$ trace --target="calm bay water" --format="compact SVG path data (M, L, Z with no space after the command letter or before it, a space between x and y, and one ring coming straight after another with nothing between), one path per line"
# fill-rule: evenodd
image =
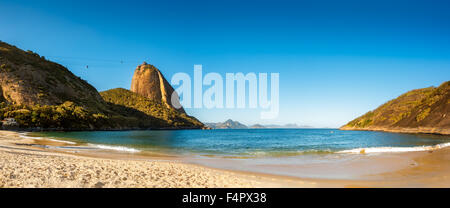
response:
M225 156L285 156L307 154L322 154L346 151L355 151L359 148L368 148L367 152L400 151L413 151L417 148L439 144L450 145L450 137L445 136L418 134L403 134L380 132L358 131L342 131L335 129L244 129L240 130L184 130L168 131L158 130L136 131L105 131L83 132L42 132L28 134L35 137L42 136L84 144L101 148L128 151L151 151L175 154L212 155Z

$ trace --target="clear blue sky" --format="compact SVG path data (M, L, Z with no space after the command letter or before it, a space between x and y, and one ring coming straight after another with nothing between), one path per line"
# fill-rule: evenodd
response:
M146 60L158 67L169 80L175 72L185 72L193 74L193 64L202 64L204 72L217 72L222 74L236 72L280 72L280 116L274 120L259 121L259 110L204 110L186 109L190 113L205 122L225 120L231 118L247 124L294 123L319 127L337 127L393 98L411 89L435 86L450 79L450 1L277 1L74 1L23 1L1 0L0 5L0 40L13 44L23 49L35 51L51 60L61 63L96 87L100 91L118 87L129 88L135 67Z

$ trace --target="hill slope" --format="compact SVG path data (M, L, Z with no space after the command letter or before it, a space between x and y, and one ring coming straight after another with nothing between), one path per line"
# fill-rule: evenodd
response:
M425 133L450 134L450 81L446 81L438 87L432 87L414 90L408 92L395 99L388 102L356 119L341 127L342 130L373 130L410 133Z
M21 128L58 129L71 129L75 130L88 129L110 128L112 124L110 115L115 114L109 110L109 105L102 98L95 88L83 80L76 76L64 67L56 63L49 61L35 53L31 51L24 51L16 47L0 41L0 119L9 118L15 118Z
M10 104L25 105L59 105L67 101L73 102L76 104L92 107L96 107L95 105L103 102L101 97L95 88L83 80L76 76L64 67L56 63L48 61L46 59L31 51L25 51L0 41L0 76L1 96L0 100L3 100Z
M105 130L179 128L200 128L204 125L194 118L173 110L169 110L166 106L148 102L144 102L135 96L127 96L127 103L115 99L128 92L112 93L104 93L108 99L107 103L96 89L85 81L76 76L63 66L47 60L37 54L30 51L24 51L16 47L0 41L0 120L7 118L13 118L17 121L19 129L50 130ZM128 105L132 101L136 101L136 104ZM9 128L6 124L1 128ZM143 108L143 104L148 105Z
M104 100L112 104L120 106L124 106L131 109L135 109L141 112L145 113L145 115L155 118L152 122L154 122L154 126L169 128L202 128L203 124L195 118L187 115L165 105L165 103L155 101L143 96L125 89L121 88L117 88L106 91L100 93ZM116 108L115 112L121 112L122 110Z

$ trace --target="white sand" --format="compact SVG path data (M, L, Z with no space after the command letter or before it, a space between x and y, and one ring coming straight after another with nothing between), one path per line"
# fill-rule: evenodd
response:
M344 180L306 179L255 173L231 171L215 169L192 164L182 163L173 158L166 158L164 162L160 157L145 156L137 157L124 154L116 154L112 152L99 152L95 150L90 150L91 155L81 151L75 153L70 150L52 149L30 146L35 143L58 146L67 144L49 140L47 141L21 138L17 132L0 131L0 187L151 187L169 187L174 188L183 187L450 187L450 148L445 148L434 151L399 153L395 156L407 157L414 161L412 166L401 170L377 175L371 180ZM376 156L372 160L366 161L374 165L395 165L396 160L392 160L391 164L385 160L378 160ZM349 168L351 172L365 167L356 162ZM325 171L334 171L331 166Z
M19 144L30 144L33 140L20 138L16 132L0 131L0 187L170 187L174 188L179 187L270 187L285 186L289 185L289 180L269 178L261 176L214 169L194 165L175 162L140 160L105 159L80 156L72 154L57 152L52 152L48 149L41 149ZM315 183L305 184L308 188Z

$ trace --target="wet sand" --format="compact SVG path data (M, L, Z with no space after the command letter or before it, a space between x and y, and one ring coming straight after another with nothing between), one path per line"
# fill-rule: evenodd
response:
M18 133L9 131L0 131L0 187L320 187L450 187L450 148L445 148L433 151L393 153L365 157L351 156L355 158L338 164L331 162L329 164L297 166L294 170L300 174L289 176L277 174L275 170L282 168L292 169L293 167L278 166L260 167L242 171L234 169L231 163L230 168L226 168L230 160L224 159L213 160L216 166L205 163L195 164L195 158L146 153L135 154L112 151L93 149L53 148L57 147L70 147L70 144L49 140L39 140L20 137ZM342 175L347 177L338 177Z

